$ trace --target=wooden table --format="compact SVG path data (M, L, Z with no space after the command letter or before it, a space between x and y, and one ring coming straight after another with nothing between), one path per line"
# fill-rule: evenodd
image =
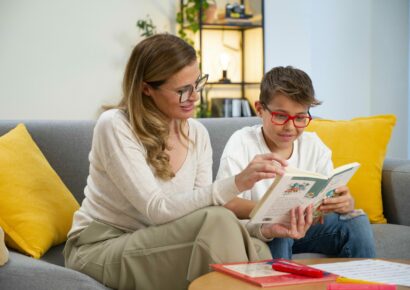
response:
M263 288L254 285L229 276L229 275L217 272L211 272L196 279L191 283L188 289L191 290L260 290L264 289L287 290L326 290L326 285L332 282L311 283L303 285L293 285L273 287ZM294 260L303 264L309 264L330 263L347 261L358 260L360 259L336 258L324 258L320 259L316 259ZM410 260L394 259L383 259L389 261L410 264ZM401 286L397 286L398 290L410 289L410 287Z

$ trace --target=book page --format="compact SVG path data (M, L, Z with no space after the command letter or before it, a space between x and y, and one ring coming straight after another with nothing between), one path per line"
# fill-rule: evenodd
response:
M352 163L346 164L338 167L333 170L333 175L335 175L341 172L343 172L347 170L348 169L352 168L356 168L360 167L360 163L356 162L354 162Z
M337 168L336 173L330 178L329 182L325 188L324 191L325 192L324 197L326 198L334 196L334 190L339 187L347 184L351 178L357 170L360 165L358 163L354 163L352 167L348 167L353 164L348 164L349 166L345 166Z
M289 224L290 218L290 210L298 206L306 207L311 204L318 204L323 198L321 191L326 185L328 181L322 179L307 177L283 176L279 182L274 187L275 194L269 194L264 196L265 200L264 201L252 217L252 222L261 223L278 223Z
M285 172L289 174L289 175L298 176L311 177L315 178L326 179L330 178L330 176L326 176L318 173L304 170L299 169L295 167L290 166L286 166L288 167L285 167Z
M352 163L336 168L334 175L328 179L319 176L315 177L315 174L307 174L303 171L292 170L293 172L286 172L286 174L280 177L278 176L252 211L250 215L252 223L280 223L286 225L290 225L290 210L301 205L303 209L313 203L313 217L316 218L322 214L317 209L325 198L334 196L334 190L339 187L347 183L359 167L359 163Z
M321 270L339 275L347 278L363 280L371 282L375 282L408 286L410 286L410 265L399 263L373 259L366 259L357 261L332 263L311 265L310 266Z
M270 263L262 262L260 263L241 264L231 265L226 265L222 266L224 267L231 270L250 277L257 277L278 276L285 275L288 273L280 272L276 271L272 269L272 265Z

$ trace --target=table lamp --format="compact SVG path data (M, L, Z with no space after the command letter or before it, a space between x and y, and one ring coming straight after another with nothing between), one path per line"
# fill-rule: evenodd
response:
M219 58L222 69L222 78L220 79L219 80L220 83L230 83L231 81L227 76L227 70L230 63L230 55L226 53L221 53Z

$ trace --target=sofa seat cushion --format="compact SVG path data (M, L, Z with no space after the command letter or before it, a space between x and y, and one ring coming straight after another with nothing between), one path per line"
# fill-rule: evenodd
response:
M63 253L65 243L59 245L51 247L41 258L41 260L46 262L65 267L65 263Z
M0 273L1 289L25 290L28 289L36 290L53 289L66 290L77 289L88 289L92 290L109 289L88 276L79 272L28 257L14 251L10 251L10 258L7 264L0 268Z
M376 254L377 258L404 259L410 259L410 226L391 224L373 224L372 227L375 239L376 247Z

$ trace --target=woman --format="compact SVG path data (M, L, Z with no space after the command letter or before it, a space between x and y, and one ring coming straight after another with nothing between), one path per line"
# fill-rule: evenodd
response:
M80 209L75 213L65 250L66 266L87 274L109 287L121 289L185 289L192 280L209 271L209 263L216 263L255 260L270 257L269 252L258 253L250 237L231 212L216 205L224 205L239 193L252 187L256 181L282 173L282 169L274 166L272 160L283 161L270 154L259 156L242 172L235 176L212 183L212 151L207 130L197 121L190 118L194 112L198 93L206 83L207 76L200 76L195 50L178 37L166 34L158 34L142 41L134 48L126 68L123 84L123 97L118 106L103 112L96 124L90 156L90 171L85 190L85 198Z

